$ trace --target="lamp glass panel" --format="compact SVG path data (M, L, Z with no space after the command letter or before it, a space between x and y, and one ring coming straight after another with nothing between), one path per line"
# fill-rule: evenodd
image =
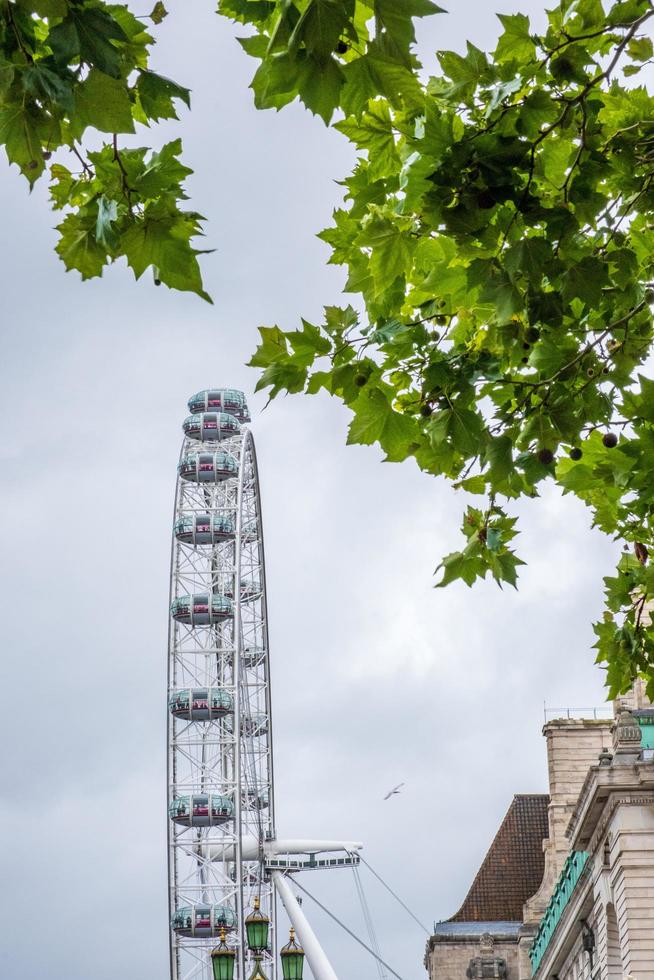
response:
M302 980L303 976L303 971L304 953L299 953L289 952L281 957L282 961L283 980Z
M251 950L266 949L268 944L269 921L266 917L256 918L252 915L246 923L246 928L248 945Z
M215 980L233 980L235 968L235 955L231 954L216 956L212 957L213 976Z

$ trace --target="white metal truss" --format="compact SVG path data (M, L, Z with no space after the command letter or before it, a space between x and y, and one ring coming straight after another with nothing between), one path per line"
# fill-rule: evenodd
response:
M188 599L189 622L181 622L171 616L169 632L168 793L168 841L171 980L211 980L210 950L217 945L221 926L228 929L228 942L237 949L236 977L246 980L254 966L245 939L245 919L257 896L271 923L271 942L262 964L270 980L277 978L277 937L275 898L270 875L264 864L264 844L274 839L274 798L270 680L262 518L255 447L251 431L245 427L217 442L184 438L181 460L193 453L227 453L234 462L233 475L210 483L178 476L175 503L175 527L185 520L194 530L182 540L173 532L170 590L171 601ZM209 543L199 543L195 528L207 526L225 533L209 533ZM244 854L241 841L256 841ZM208 597L194 605L192 596Z
M280 897L303 942L315 980L335 980L334 973L286 879L302 870L358 866L360 842L275 838L271 703L263 531L255 446L251 432L228 413L206 410L229 404L239 419L249 419L243 394L230 390L208 390L192 397L188 407L197 414L186 420L176 491L171 560L168 677L168 847L171 980L211 980L211 952L224 928L236 952L236 979L247 980L255 965L246 944L245 920L256 899L270 920L269 950L262 951L262 965L268 980L278 980L276 894Z

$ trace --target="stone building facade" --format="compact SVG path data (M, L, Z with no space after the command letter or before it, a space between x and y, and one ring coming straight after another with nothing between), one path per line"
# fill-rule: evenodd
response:
M643 686L638 682L632 693L615 704L614 720L562 719L547 722L543 729L547 748L549 795L516 795L459 911L448 920L437 924L427 944L425 966L432 980L654 980L654 708L645 698Z

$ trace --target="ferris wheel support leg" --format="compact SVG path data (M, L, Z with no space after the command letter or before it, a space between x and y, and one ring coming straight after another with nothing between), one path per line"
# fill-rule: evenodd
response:
M274 884L304 950L315 980L339 980L336 975L286 879L280 871L273 871L272 876Z

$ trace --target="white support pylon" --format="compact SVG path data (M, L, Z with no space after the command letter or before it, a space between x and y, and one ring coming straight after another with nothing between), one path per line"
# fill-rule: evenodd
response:
M277 893L281 899L306 955L307 960L315 980L339 980L300 906L284 875L278 871L273 871L272 877Z

